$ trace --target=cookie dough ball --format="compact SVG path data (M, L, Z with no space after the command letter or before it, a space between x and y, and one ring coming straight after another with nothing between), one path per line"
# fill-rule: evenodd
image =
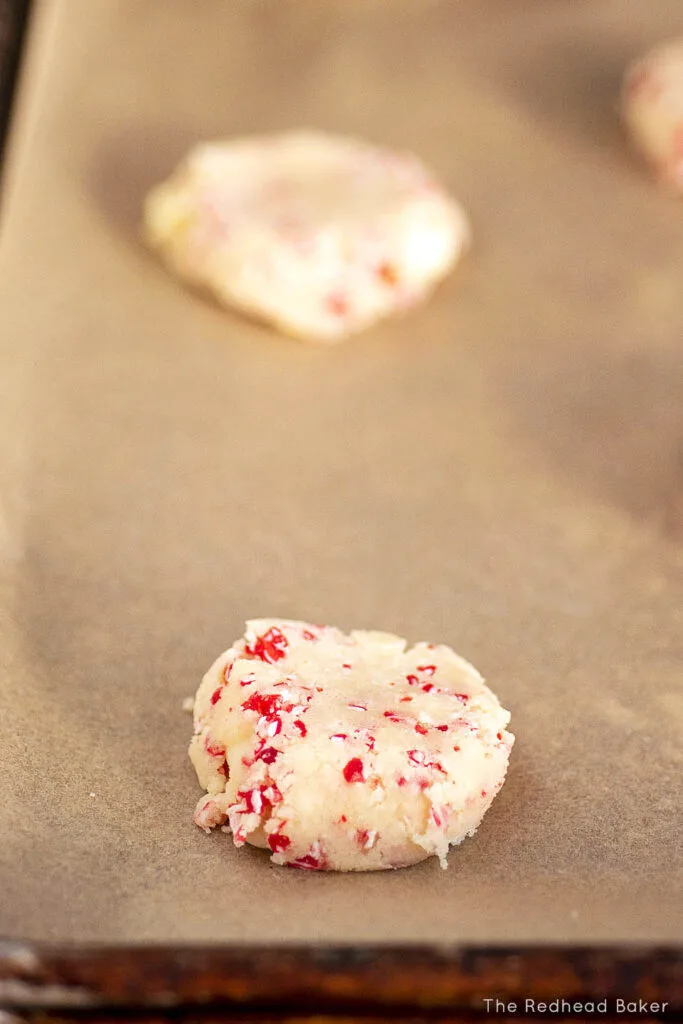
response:
M622 109L623 117L635 145L655 170L659 178L678 193L683 193L683 37L658 46L631 67L625 78L622 97Z
M201 683L196 698L190 756L205 794L196 807L194 823L207 830L227 823L237 847L246 842L270 849L274 863L319 870L375 870L407 866L435 854L445 868L449 846L473 835L503 782L514 737L505 730L510 717L473 667L447 647L421 643L407 650L405 640L387 633L356 631L347 636L338 630L294 621L265 619L248 622L245 635L217 660Z
M221 303L273 324L285 332L310 340L334 342L422 299L458 260L469 240L469 226L462 208L442 190L424 165L413 156L378 148L357 140L308 130L197 146L168 181L155 188L147 199L144 220L145 238L171 270L186 281L209 290Z

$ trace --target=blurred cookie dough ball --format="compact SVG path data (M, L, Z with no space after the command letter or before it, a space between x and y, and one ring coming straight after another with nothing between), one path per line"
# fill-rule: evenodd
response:
M169 179L155 188L147 198L144 216L145 237L167 266L182 279L210 291L218 301L301 338L331 343L421 301L455 264L467 246L471 232L464 211L416 157L373 146L359 140L312 131L297 131L270 136L249 137L197 146Z
M678 193L683 193L683 36L659 45L633 64L626 73L622 93L622 116L635 146L646 159L662 182Z

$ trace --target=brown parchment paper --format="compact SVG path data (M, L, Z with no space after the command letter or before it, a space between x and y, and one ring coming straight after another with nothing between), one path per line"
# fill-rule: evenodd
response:
M683 28L680 0L461 0L231 0L41 0L34 23L3 204L0 288L0 687L0 935L56 940L310 942L649 941L681 939L681 732L683 728L683 207L656 189L623 142L615 111L621 69L642 48ZM212 659L240 633L244 617L270 614L383 629L451 644L479 667L512 713L517 740L508 780L476 837L452 852L447 872L434 861L395 874L335 876L272 868L262 852L234 849L229 836L203 834L189 823L199 791L185 752L192 724L180 707ZM475 241L472 254L426 307L334 349L305 346L233 317L178 286L137 243L140 199L195 140L299 125L346 131L419 152L472 213Z

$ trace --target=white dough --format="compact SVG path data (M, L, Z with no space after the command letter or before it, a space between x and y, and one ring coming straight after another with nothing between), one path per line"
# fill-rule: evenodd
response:
M196 698L190 756L206 794L199 800L193 821L205 830L228 823L236 846L246 842L271 849L274 863L319 870L374 870L405 866L436 854L445 867L448 848L474 833L504 780L514 737L505 730L510 717L473 667L447 647L421 643L407 650L405 640L387 633L355 631L346 636L337 629L286 620L249 621L244 637L218 658L201 683Z
M462 208L444 192L421 162L411 155L391 152L354 139L310 131L299 131L270 136L242 138L197 146L168 180L154 189L146 201L144 223L146 239L172 271L188 282L208 289L222 303L273 324L284 331L306 339L331 342L419 301L451 268L468 244L469 226Z
M622 114L635 145L653 167L662 181L678 192L683 192L683 37L660 45L636 62L627 72L622 93Z

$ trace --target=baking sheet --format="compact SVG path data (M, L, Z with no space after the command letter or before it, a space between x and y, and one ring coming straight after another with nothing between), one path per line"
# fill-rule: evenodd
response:
M53 940L301 942L649 942L681 939L680 804L682 689L683 211L653 187L624 145L614 114L619 76L633 54L683 27L679 0L555 0L432 0L201 0L43 0L35 17L3 208L0 287L1 670L0 935ZM383 629L451 644L479 667L512 713L517 740L508 780L476 837L453 852L445 873L435 860L398 873L337 876L273 868L260 851L235 850L225 834L206 836L189 824L198 788L185 753L192 723L180 707L214 656L239 635L245 616L276 615ZM195 140L300 125L350 132L417 151L471 210L474 252L428 306L335 349L304 346L232 316L178 287L139 245L136 233L141 198Z

